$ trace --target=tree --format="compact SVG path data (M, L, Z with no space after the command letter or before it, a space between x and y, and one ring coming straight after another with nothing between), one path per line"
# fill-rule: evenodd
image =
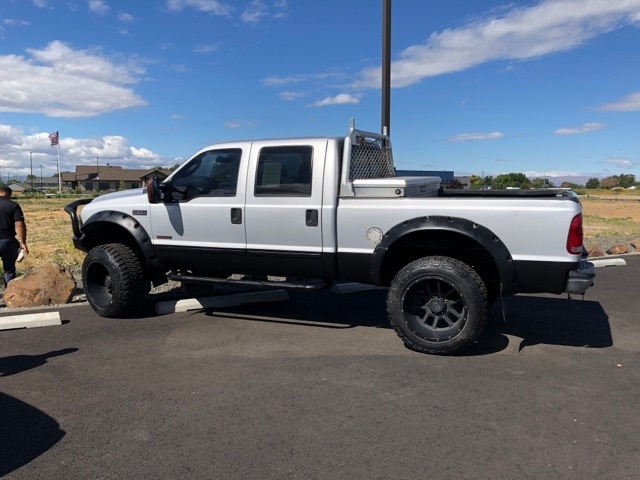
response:
M500 189L504 189L508 187L514 187L518 188L527 189L531 187L531 181L522 173L511 173L507 174L502 174L497 176L493 183L493 187Z
M586 188L589 189L595 189L600 188L600 181L598 178L592 177L594 178L590 178L586 183Z
M619 177L614 175L614 176L607 177L601 180L600 183L600 188L609 189L615 188L620 186L620 179Z
M470 189L475 190L481 189L483 185L483 180L480 176L474 175L469 176Z
M635 181L635 175L631 174L621 174L619 177L621 187L628 188L634 185Z
M554 188L555 186L549 179L545 178L539 178L539 177L532 180L531 184L531 188Z

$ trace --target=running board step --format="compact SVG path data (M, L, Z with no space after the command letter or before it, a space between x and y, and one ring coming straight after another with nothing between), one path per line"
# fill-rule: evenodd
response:
M322 282L298 282L278 281L224 278L200 276L181 274L171 274L167 277L171 280L187 283L204 284L217 284L234 285L249 286L265 288L283 288L290 289L317 290L327 288L329 284Z

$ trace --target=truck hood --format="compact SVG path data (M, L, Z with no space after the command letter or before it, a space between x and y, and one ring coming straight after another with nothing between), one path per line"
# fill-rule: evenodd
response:
M100 204L101 208L106 208L105 202L117 205L129 204L133 202L138 203L143 200L147 203L146 189L139 188L137 189L132 189L115 192L102 195L95 198L91 201L90 205Z
M81 221L86 221L93 213L105 210L128 211L137 208L146 208L149 204L146 192L146 189L138 188L105 194L95 198L83 207L80 213Z

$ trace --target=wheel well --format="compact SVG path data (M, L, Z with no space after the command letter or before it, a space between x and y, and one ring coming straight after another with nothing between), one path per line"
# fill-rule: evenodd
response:
M138 244L130 232L122 226L111 222L94 222L84 226L83 231L84 236L83 240L83 244L87 247L87 251L96 246L112 243L118 243L126 245L139 255L141 259L145 260L142 252Z
M166 282L165 272L149 264L158 259L154 256L150 258L149 252L150 240L146 234L138 231L136 236L126 226L110 221L95 221L84 225L82 230L83 236L83 247L85 247L87 252L95 246L113 243L123 244L132 249L139 258L144 269L155 285ZM137 230L139 228L143 230L137 222L132 227ZM147 249L146 253L143 249Z
M414 231L399 238L388 248L383 260L380 275L382 285L389 285L399 270L411 262L419 258L435 255L446 256L460 260L475 270L485 283L489 293L489 298L496 298L500 291L500 275L494 259L487 249L474 239L470 237L454 231L438 230L429 231Z

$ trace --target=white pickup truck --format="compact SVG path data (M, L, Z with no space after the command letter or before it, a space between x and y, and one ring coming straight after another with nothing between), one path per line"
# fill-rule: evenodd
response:
M538 292L582 294L591 286L596 273L583 248L581 205L575 193L564 190L442 190L439 177L396 177L389 137L355 129L353 123L346 137L294 138L228 142L211 145L199 151L162 182L151 179L146 188L115 192L95 198L75 201L64 207L71 217L75 248L88 252L83 265L83 286L89 302L98 314L107 317L133 316L150 287L172 279L187 283L243 282L262 287L319 288L338 282L356 282L387 287L387 313L396 332L412 350L445 355L463 350L477 339L487 322L487 306L502 296Z

